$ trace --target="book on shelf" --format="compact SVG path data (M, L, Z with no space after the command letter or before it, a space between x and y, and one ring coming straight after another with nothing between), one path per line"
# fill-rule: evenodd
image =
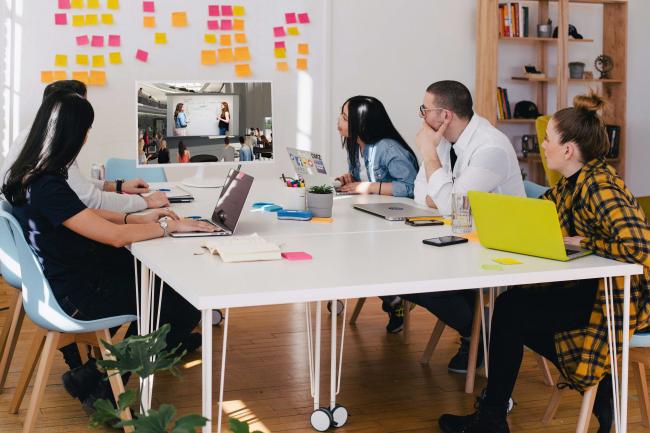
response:
M529 37L529 6L521 6L519 2L508 2L498 4L500 21L499 26L499 36L504 37Z
M497 89L497 102L498 100L497 112L498 120L502 120L511 119L512 115L508 93L507 89L499 87Z

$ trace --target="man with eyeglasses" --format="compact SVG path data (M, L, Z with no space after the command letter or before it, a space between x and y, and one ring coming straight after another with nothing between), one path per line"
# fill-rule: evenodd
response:
M439 210L444 215L450 215L452 193L466 193L471 190L492 192L520 196L526 195L516 154L508 138L485 119L474 113L471 94L465 85L456 81L441 81L431 84L427 89L418 113L423 120L422 126L416 138L416 143L422 157L420 168L414 187L414 198L416 202ZM457 330L461 336L460 350L451 360L448 366L450 372L466 374L469 354L469 345L475 298L475 290L408 295L402 297L426 308L449 326ZM480 350L476 365L482 364L484 351Z

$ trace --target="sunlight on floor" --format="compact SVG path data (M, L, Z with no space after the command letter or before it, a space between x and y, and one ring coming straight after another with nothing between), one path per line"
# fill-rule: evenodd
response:
M251 410L247 408L246 404L242 400L223 401L223 410L225 417L234 418L240 421L248 423L251 431L260 431L264 433L270 433L270 431L264 424Z

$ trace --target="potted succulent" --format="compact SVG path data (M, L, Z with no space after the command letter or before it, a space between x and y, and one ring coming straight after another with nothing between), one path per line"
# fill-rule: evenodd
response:
M312 212L314 217L327 218L332 217L333 197L333 187L326 185L322 185L318 186L309 187L307 194L307 209Z

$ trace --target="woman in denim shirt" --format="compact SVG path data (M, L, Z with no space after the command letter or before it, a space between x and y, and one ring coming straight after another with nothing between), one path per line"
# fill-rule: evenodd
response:
M382 103L377 98L366 96L355 96L344 102L338 121L337 126L342 138L342 143L348 154L349 172L337 178L341 183L341 191L368 194L379 194L400 197L413 197L414 181L418 172L418 164L415 154L393 125ZM364 161L365 171L361 169L360 153Z

